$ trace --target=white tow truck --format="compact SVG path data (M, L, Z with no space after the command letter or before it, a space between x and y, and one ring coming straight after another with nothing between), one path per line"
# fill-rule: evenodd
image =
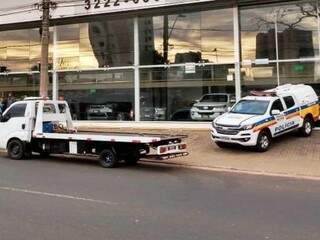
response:
M269 90L257 92L252 92L250 96L245 97L235 104L231 110L213 121L211 131L211 136L213 140L219 147L223 148L235 144L254 147L257 151L262 152L267 151L270 146L272 138L274 138L292 131L299 130L301 135L307 137L311 135L315 122L319 120L319 99L313 88L307 85L294 85L288 84Z
M29 158L35 153L45 156L52 154L65 154L85 156L99 156L99 161L102 167L109 168L115 167L119 161L124 161L128 164L136 164L141 158L166 159L188 155L186 151L187 146L183 141L186 136L159 135L155 134L123 133L89 132L79 132L74 128L68 104L64 101L56 101L38 98L28 98L23 101L16 102L7 109L0 118L0 149L6 149L10 158L17 160Z

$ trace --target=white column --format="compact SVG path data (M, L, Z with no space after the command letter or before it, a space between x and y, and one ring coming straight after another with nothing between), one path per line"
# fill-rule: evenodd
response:
M280 74L279 69L280 71L279 60L279 52L278 35L278 25L277 23L278 19L279 11L276 11L275 20L275 39L276 43L275 41L276 51L276 59L277 75L277 84L279 87L280 83Z
M240 50L241 52L240 43L240 34L239 13L238 8L236 5L233 9L233 13L234 33L234 46L235 66L235 87L236 99L238 102L241 98L241 55Z
M58 85L58 75L57 71L58 55L58 45L57 47L58 42L58 38L57 27L53 27L53 64L52 81L52 98L53 100L57 100L58 98L58 90L59 92Z
M135 107L135 121L138 122L140 121L140 73L139 69L140 61L139 39L139 26L138 17L137 17L135 18L134 19L134 87Z

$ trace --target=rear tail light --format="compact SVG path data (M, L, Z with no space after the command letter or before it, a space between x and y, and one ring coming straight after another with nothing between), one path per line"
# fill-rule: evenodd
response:
M184 150L188 147L187 146L186 144L182 144L180 145L179 146L179 150Z
M160 147L160 151L159 149L160 154L162 154L166 152L167 151L167 147Z

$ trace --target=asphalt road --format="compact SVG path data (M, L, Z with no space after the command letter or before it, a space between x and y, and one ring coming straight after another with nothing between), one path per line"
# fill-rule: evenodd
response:
M14 161L0 157L0 240L45 239L91 240L95 239L112 240L179 240L199 239L226 240L255 240L266 239L289 240L320 240L320 182L279 178L229 174L185 169L166 166L142 164L136 167L123 167L111 170L100 168L95 162L80 160L66 160L53 158L46 160L38 159L26 161Z

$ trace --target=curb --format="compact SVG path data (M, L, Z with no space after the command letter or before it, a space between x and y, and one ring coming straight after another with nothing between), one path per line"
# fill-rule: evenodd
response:
M149 160L141 160L140 162L148 164L161 165L166 165L174 167L178 167L188 169L200 170L216 172L225 173L241 174L258 176L275 177L291 179L304 180L320 181L320 176L317 176L301 174L282 173L263 171L256 171L226 167L218 167L204 166L200 166L189 164L182 164L166 162L162 162Z

